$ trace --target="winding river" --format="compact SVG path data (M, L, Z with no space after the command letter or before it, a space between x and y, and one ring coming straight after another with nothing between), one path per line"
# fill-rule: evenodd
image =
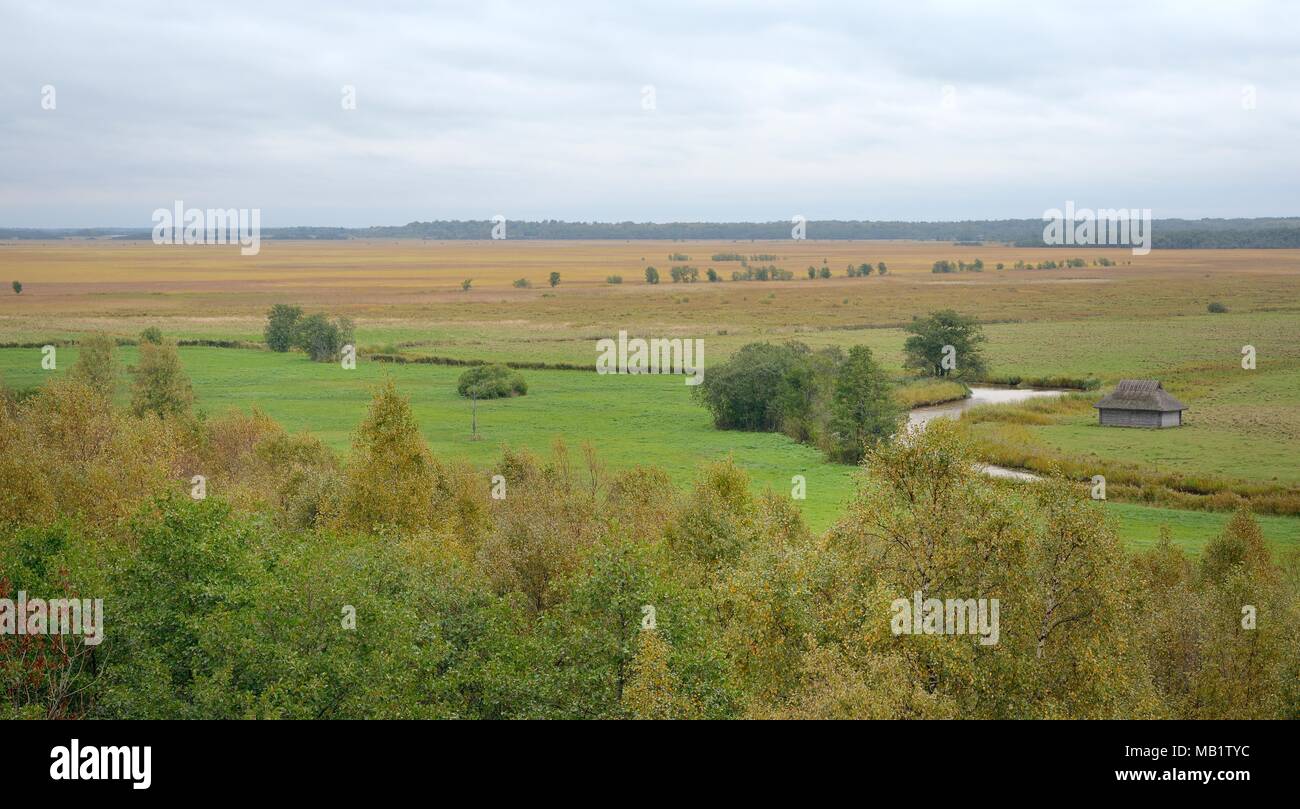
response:
M1026 389L995 387L979 387L971 386L972 394L969 398L937 405L917 408L909 412L909 427L923 426L935 418L957 418L964 411L974 406L990 404L1011 404L1035 398L1060 396L1067 391L1056 389ZM1033 481L1041 478L1028 472L992 465L981 465L981 469L985 474L994 477Z

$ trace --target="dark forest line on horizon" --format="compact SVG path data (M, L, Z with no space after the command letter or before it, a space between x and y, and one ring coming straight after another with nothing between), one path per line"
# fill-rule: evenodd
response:
M651 240L674 241L766 241L791 239L791 221L755 222L674 222L670 223L534 221L505 220L505 237L514 240ZM1023 247L1054 247L1043 242L1043 219L1013 219L927 222L847 220L808 220L804 228L808 240L894 240L1007 244ZM1300 217L1251 218L1155 219L1152 223L1153 247L1170 249L1219 248L1300 248ZM402 225L359 228L300 226L262 229L262 238L286 240L417 239L426 240L491 240L495 220L439 220ZM145 240L152 238L152 228L0 228L0 240L96 239ZM1128 246L1090 245L1100 249Z

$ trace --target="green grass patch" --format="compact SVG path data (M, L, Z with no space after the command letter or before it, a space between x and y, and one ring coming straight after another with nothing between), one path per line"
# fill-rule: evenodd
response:
M730 454L752 475L755 491L790 492L792 475L806 476L807 499L799 503L811 528L824 531L841 515L853 492L853 467L830 463L818 451L778 434L714 430L707 410L695 404L682 377L641 375L608 376L570 371L529 371L529 396L478 402L479 441L470 440L471 403L456 394L456 381L463 368L428 364L388 364L362 361L350 372L333 363L312 363L304 355L201 347L181 347L181 358L193 380L199 407L213 416L232 408L259 407L291 431L310 431L336 450L347 452L352 431L364 416L374 386L390 375L410 402L433 452L444 457L463 457L487 470L497 461L502 443L546 454L556 436L576 447L588 440L611 470L643 464L663 467L683 490L689 486L700 464ZM1161 519L1175 526L1175 540L1197 550L1227 519L1227 514L1183 511L1110 502L1126 543L1139 545L1152 539ZM0 349L0 380L13 389L34 386L74 365L77 349L68 346L58 351L58 372L41 371L39 349ZM1300 518L1260 518L1270 542L1291 546L1300 536ZM135 349L126 346L120 353L124 365L135 362ZM125 383L118 400L126 402Z

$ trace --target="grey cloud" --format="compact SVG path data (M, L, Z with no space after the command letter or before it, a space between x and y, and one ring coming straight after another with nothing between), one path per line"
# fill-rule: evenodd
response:
M266 226L391 224L430 218L552 218L613 220L774 219L798 213L827 218L978 218L1034 216L1069 199L1097 207L1150 206L1160 216L1294 214L1300 96L1300 35L1286 2L1188 8L1187 4L754 3L363 4L316 2L195 4L62 2L0 4L7 41L0 69L0 226L146 226L151 210L178 198L199 206L261 207ZM40 87L56 86L58 110L40 110ZM356 86L358 110L340 109L344 84ZM656 110L641 109L641 86L655 86ZM1259 107L1242 109L1243 86L1254 85Z

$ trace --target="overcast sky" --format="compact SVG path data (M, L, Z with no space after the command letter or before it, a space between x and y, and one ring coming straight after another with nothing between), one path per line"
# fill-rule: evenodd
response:
M1037 217L1053 206L1150 207L1156 217L1300 215L1300 10L1287 3L922 3L494 2L27 2L0 0L0 227L149 226L152 211L179 199L194 207L261 208L263 226L403 224L411 220L488 218L659 221L817 219L944 219ZM356 109L344 109L344 85L355 87ZM46 85L54 87L54 110L42 109Z

